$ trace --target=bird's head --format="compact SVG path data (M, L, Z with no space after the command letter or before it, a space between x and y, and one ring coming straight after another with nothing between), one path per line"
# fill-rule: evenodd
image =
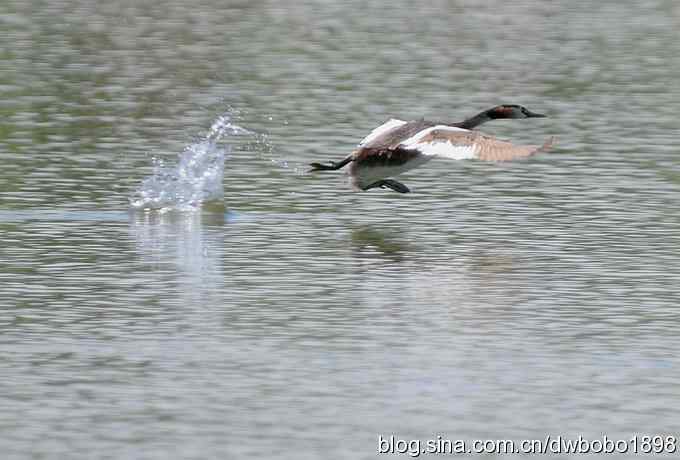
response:
M532 112L523 106L517 105L500 105L486 111L490 119L519 119L523 118L546 117L546 115Z

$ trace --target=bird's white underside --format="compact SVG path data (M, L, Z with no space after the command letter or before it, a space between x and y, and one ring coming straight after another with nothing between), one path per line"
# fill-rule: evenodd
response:
M423 155L422 156L418 156L401 165L387 166L371 166L357 169L351 180L360 188L362 188L382 179L397 176L405 172L415 168L431 160L433 158L431 157Z

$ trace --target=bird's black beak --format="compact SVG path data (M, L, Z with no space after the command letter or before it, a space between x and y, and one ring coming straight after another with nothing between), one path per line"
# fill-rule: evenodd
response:
M535 118L543 117L547 117L547 115L537 113L527 110L526 114L528 118L529 117L537 117Z

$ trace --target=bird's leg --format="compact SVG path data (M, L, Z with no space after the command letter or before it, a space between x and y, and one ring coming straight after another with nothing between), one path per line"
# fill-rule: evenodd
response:
M409 193L410 189L405 185L404 184L392 179L385 179L382 186L383 188L385 187L389 188L394 191L401 193Z
M403 184L395 180L391 179L384 179L373 183L364 188L364 190L368 190L372 188L388 188L394 191L401 193L409 193L410 189Z
M309 165L313 168L309 172L315 171L336 170L341 168L354 159L351 155L340 161L336 162L332 162L328 165L323 164L319 163L312 163Z

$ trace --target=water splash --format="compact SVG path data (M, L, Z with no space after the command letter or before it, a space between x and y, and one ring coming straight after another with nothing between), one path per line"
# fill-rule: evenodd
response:
M223 177L224 163L231 149L229 145L218 145L218 141L226 135L238 136L253 133L232 123L232 112L221 115L216 119L203 139L187 146L179 157L176 165L166 165L164 160L156 157L152 158L153 164L153 174L146 178L130 199L131 207L138 209L150 209L188 211L198 210L205 202L221 201L223 197Z
M306 164L301 164L279 156L279 152L275 148L275 144L271 141L270 136L266 131L255 133L250 141L241 145L241 149L245 152L251 153L254 158L266 161L277 168L287 170L298 176L306 175L308 169ZM283 124L287 125L288 123L284 121ZM272 117L268 118L271 122Z

